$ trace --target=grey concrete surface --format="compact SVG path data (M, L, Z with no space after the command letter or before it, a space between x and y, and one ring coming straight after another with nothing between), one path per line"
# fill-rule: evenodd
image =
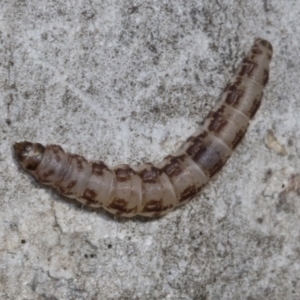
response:
M59 0L0 0L0 7L0 293L0 299L73 299L191 299L195 300L222 299L300 299L300 83L300 2L295 0L209 1L175 1ZM274 47L270 78L262 105L250 126L247 135L219 175L191 202L160 219L151 220L136 218L128 220L111 216L101 210L90 210L63 198L50 189L44 188L19 168L13 157L11 147L14 142L25 140L59 144L69 151L85 155L89 159L103 159L110 165L121 163L137 164L142 161L158 161L171 152L197 128L218 98L233 70L258 36L268 39Z

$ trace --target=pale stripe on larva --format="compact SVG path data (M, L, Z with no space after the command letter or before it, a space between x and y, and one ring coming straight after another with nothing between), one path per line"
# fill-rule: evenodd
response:
M165 157L161 163L148 163L133 167L126 165L119 165L111 169L105 165L102 161L88 162L83 156L67 153L58 145L43 145L26 141L14 144L15 155L24 169L28 171L41 183L52 186L65 196L76 199L83 204L93 207L102 207L114 214L131 217L137 214L151 217L165 214L173 208L186 202L198 193L201 189L223 166L245 133L250 120L254 115L260 105L263 93L262 91L268 80L269 64L272 54L272 46L268 41L261 39L256 39L249 53L243 60L222 93L221 100L216 105L205 120L203 127L190 137L175 154Z

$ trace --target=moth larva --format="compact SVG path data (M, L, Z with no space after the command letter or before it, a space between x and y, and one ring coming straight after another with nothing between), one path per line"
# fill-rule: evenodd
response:
M257 38L249 53L243 60L224 90L220 100L206 118L203 127L190 137L186 141L175 154L167 156L159 163L148 163L133 167L123 164L110 169L103 161L88 162L83 156L67 153L58 145L50 145L44 146L38 143L31 143L26 141L14 144L15 155L23 168L28 171L40 182L46 185L50 185L67 197L73 198L86 205L93 207L101 207L114 214L131 217L137 214L150 217L165 214L177 206L183 204L197 194L208 181L220 170L244 135L246 131L250 120L256 112L260 105L263 93L263 88L268 81L269 65L272 54L272 46L268 41Z

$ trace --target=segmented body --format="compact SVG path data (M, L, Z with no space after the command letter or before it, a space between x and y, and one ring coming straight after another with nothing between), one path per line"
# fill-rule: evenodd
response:
M27 170L41 183L52 186L65 196L76 199L85 205L93 207L102 207L114 214L131 217L137 214L151 217L165 214L177 206L185 203L199 192L208 181L220 170L244 135L246 131L250 120L254 115L260 105L263 93L263 88L268 81L269 65L272 54L272 46L268 41L261 39L256 39L250 51L238 67L234 75L225 88L220 100L206 118L203 126L185 142L175 154L167 156L159 164L148 163L133 167L125 164L110 168L102 161L88 162L83 156L67 153L58 145L50 145L44 146L27 142L16 143L14 146L16 155L22 166Z

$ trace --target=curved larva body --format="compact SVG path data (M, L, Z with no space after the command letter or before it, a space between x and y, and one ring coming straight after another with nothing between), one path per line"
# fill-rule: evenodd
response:
M212 177L221 169L247 130L249 120L253 117L261 102L264 87L268 80L269 64L272 54L272 46L265 40L257 39L248 55L243 59L236 72L225 88L220 101L216 105L205 120L203 127L188 139L175 154L168 156L161 162L156 164L152 163L143 164L137 167L133 167L126 165L119 165L111 169L101 161L89 162L83 157L78 155L67 153L59 146L55 145L44 146L27 142L18 143L14 145L15 153L23 168L27 170L41 183L52 186L65 196L76 199L85 205L93 207L102 207L112 213L128 217L132 217L137 214L151 217L165 214L175 207L184 203L197 194L208 181Z

